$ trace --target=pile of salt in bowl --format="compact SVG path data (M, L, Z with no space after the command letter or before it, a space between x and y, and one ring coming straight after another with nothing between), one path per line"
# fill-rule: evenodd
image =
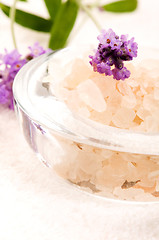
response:
M54 92L56 88L56 94L58 98L64 100L71 109L83 116L104 124L119 128L152 133L159 132L159 64L159 60L144 60L138 65L134 65L131 63L127 63L127 68L131 70L131 76L123 81L117 81L111 76L106 76L93 71L87 62L77 58L72 64L72 71L58 84L54 88Z
M159 132L159 60L143 60L137 65L128 62L124 67L130 71L131 75L123 80L116 80L113 75L106 74L98 71L93 71L86 54L82 57L78 57L69 63L69 70L59 83L53 83L53 79L55 75L54 69L59 67L54 63L50 62L49 71L50 84L49 91L54 94L60 99L65 102L70 109L83 117L96 121L102 124L133 131L154 133ZM155 156L118 152L99 148L67 140L57 136L56 138L64 151L59 162L55 169L61 176L82 187L94 193L108 197L126 200L145 201L159 201L159 157Z

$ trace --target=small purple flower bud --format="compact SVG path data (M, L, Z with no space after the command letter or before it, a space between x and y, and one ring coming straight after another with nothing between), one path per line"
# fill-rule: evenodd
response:
M112 70L113 78L117 80L125 80L125 79L130 77L130 71L126 69L128 68L124 67L121 69L122 70L115 68Z
M109 75L109 76L112 75L111 67L103 62L102 62L98 64L97 63L96 69L97 67L97 72L102 73L100 74L105 74L106 76Z

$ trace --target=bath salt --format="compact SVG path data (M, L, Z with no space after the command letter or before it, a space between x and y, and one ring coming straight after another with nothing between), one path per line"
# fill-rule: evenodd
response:
M58 160L55 164L54 168L60 176L79 186L83 189L93 193L97 195L119 199L125 200L138 201L158 201L159 195L159 163L159 156L153 156L119 152L99 148L76 142L69 139L65 139L60 136L55 136L56 140L65 153L61 155L61 161Z
M123 81L118 81L109 76L92 71L90 65L86 61L81 58L74 60L70 64L69 73L64 74L56 84L51 80L52 70L44 80L44 84L48 81L50 94L57 96L60 100L65 102L71 111L78 113L81 117L88 118L101 124L134 131L153 133L159 132L159 69L157 71L155 62L147 70L147 64L149 64L149 60L144 61L141 65L134 65L129 63L128 65L131 70L131 76ZM64 154L61 158L55 165L55 170L63 177L94 194L118 199L138 201L159 201L159 157L144 155L118 152L99 148L76 142L56 136L57 141L61 144ZM155 66L155 76L152 77L153 66Z
M155 121L158 117L159 101L159 85L156 84L159 78L159 69L156 73L156 80L150 76L154 66L147 70L145 64L141 62L141 67L138 65L128 64L129 68L131 68L131 76L124 81L115 81L112 76L108 76L92 71L90 66L81 58L74 60L69 63L71 67L70 74L66 70L66 75L60 72L60 81L55 84L52 79L50 82L50 76L53 74L53 70L49 70L51 71L48 78L50 86L49 88L51 93L63 100L67 102L68 107L82 116L107 125L114 126L118 128L140 131L153 132L159 131L159 121ZM150 63L147 59L146 64ZM64 75L61 81L62 74ZM154 62L155 70L156 66ZM147 120L151 118L151 121ZM47 79L43 80L46 82Z
M57 99L65 103L71 112L77 114L84 119L89 119L98 123L103 127L106 125L115 128L125 129L129 131L154 134L159 133L159 61L150 59L142 60L140 62L132 63L127 62L123 64L123 59L129 58L131 60L137 56L137 46L133 38L128 41L127 36L123 35L119 39L111 29L107 32L103 31L98 38L100 42L98 48L93 56L91 51L81 52L75 57L68 57L66 64L61 67L59 63L54 64L50 62L48 69L48 76L44 81L46 85L48 78L48 90L50 94L56 96ZM129 152L121 152L88 145L82 142L65 138L58 135L54 137L63 150L64 154L54 167L58 174L69 181L94 194L117 199L136 201L159 201L159 156L154 156L146 154L137 154ZM118 57L123 50L123 46L126 46L126 55L122 55L122 58ZM59 72L60 80L56 74ZM56 68L55 73L52 67ZM109 54L112 50L112 56Z

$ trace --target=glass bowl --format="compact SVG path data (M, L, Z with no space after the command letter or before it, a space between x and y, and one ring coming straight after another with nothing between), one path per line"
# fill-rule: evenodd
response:
M74 186L92 194L92 196L101 196L105 198L142 202L148 201L153 202L159 200L159 192L157 188L159 180L159 133L148 133L134 132L105 125L83 117L72 111L68 107L65 102L59 99L48 91L47 83L42 83L43 78L48 75L48 64L53 61L61 65L61 73L66 72L65 63L71 59L82 56L82 51L75 48L67 48L40 56L26 64L18 73L14 81L13 88L15 107L16 112L25 137L28 143L45 165L51 168L67 182L69 181ZM159 58L156 50L153 50L153 57ZM145 187L144 181L147 176L148 182ZM150 50L143 53L149 56ZM134 172L138 171L137 178ZM57 73L56 77L57 81L59 77ZM139 161L139 167L135 169Z

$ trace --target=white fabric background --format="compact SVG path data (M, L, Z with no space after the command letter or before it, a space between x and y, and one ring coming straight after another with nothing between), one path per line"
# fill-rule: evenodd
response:
M54 239L59 240L159 240L159 204L128 204L106 201L99 198L94 198L71 187L66 185L47 168L39 162L35 155L25 141L19 128L18 123L13 112L4 109L0 106L0 239L5 240L50 240ZM159 27L159 15L158 17L159 4L158 0L139 0L139 9L135 12L131 14L116 15L107 13L95 13L101 25L106 28L111 27L119 33L125 33L129 32L131 36L135 36L140 45L146 45L158 47ZM45 48L47 45L48 35L35 32L16 26L17 39L20 52L27 52L27 46L32 44L38 40ZM84 16L80 16L76 25L77 35L72 37L72 44L78 44L82 42L92 42L96 37L97 31L93 24L88 20L80 31L78 27ZM10 24L9 20L0 12L0 53L4 48L13 49L12 41L9 28ZM20 3L19 6L26 9L31 9L45 16L47 15L40 0L37 8L37 1L32 0L27 7L25 3ZM11 1L4 1L9 3Z

